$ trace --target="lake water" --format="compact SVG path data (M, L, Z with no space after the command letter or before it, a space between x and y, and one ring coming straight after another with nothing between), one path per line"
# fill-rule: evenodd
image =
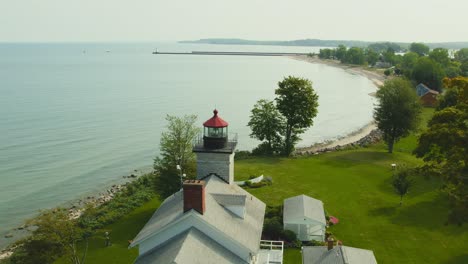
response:
M217 108L221 117L230 123L230 132L238 132L240 149L250 149L259 143L250 138L247 124L252 106L261 98L273 99L277 82L290 74L310 79L319 97L320 106L312 128L303 135L302 146L336 138L354 131L371 121L374 99L368 95L376 89L372 82L361 76L350 74L341 69L298 61L283 57L151 55L155 47L160 51L244 51L309 52L318 51L318 48L293 47L209 45L168 43L134 44L76 44L0 44L0 234L4 234L10 229L20 225L23 220L34 215L41 208L53 207L86 194L96 192L120 179L135 169L148 168L157 154L160 134L165 129L165 115L197 114L200 125L212 115L212 109Z

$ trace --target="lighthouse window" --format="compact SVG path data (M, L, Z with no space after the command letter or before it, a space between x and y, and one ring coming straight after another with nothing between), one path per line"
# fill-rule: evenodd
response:
M214 138L226 137L225 132L223 128L213 128L209 127L208 130L208 137L216 137Z

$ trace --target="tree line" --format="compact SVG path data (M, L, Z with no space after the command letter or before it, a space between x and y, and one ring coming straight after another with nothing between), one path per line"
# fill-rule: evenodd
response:
M409 47L408 52L402 55L396 53L404 50L396 44L388 43L375 43L366 48L356 47L348 48L342 45L334 49L325 48L319 51L318 57L322 59L331 59L338 60L342 63L357 65L365 65L374 66L378 63L383 66L389 68L391 67L394 75L407 77L414 84L423 83L433 90L441 91L442 87L442 81L445 77L452 78L459 76L468 76L468 48L463 48L457 51L451 57L448 50L444 48L436 48L432 50L426 45L422 43L412 43ZM388 74L392 73L389 69Z

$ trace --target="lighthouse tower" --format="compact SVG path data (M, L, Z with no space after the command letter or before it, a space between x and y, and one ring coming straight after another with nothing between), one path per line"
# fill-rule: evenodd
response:
M234 182L234 160L235 150L237 143L237 138L229 139L228 132L228 123L218 116L218 112L216 109L213 111L214 115L203 124L204 128L203 133L203 137L194 145L193 152L195 152L197 156L197 179L201 180L211 175L216 175L230 185Z

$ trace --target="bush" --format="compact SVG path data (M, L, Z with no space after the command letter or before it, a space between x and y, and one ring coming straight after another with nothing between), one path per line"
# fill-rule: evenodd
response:
M281 223L280 218L276 217L272 217L274 218L269 218L265 219L263 229L263 235L264 235L268 238L272 239L276 239L280 238L283 232L283 227Z
M265 218L270 218L277 217L281 219L281 223L282 221L282 207L280 206L268 206L266 207Z
M235 160L243 160L253 158L252 153L249 151L236 151L235 156Z
M283 233L282 231L281 236L285 242L295 242L297 240L297 236L293 231L289 230L283 230Z

